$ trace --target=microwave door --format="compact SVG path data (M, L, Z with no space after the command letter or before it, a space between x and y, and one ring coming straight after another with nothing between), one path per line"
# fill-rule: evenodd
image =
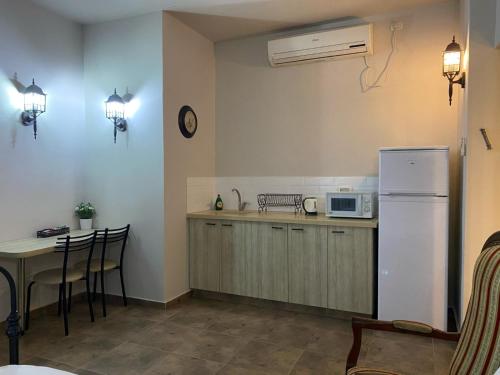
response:
M351 196L348 195L340 197L331 197L330 205L332 214L336 215L347 216L351 216L355 217L360 215L359 209L360 207L359 196L351 195Z

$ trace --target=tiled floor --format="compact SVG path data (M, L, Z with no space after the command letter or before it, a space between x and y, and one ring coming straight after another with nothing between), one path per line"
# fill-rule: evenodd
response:
M62 322L54 313L47 313L32 319L31 328L21 340L21 362L25 364L45 365L80 374L144 374L148 375L179 374L232 374L236 375L265 374L343 374L347 355L352 341L349 322L335 319L208 300L193 299L167 311L144 306L110 306L108 318L102 319L98 310L95 324L89 322L85 303L75 304L70 320L70 337L64 337ZM442 341L404 335L377 333L366 335L359 364L397 370L404 374L445 374L455 345ZM7 339L0 340L0 364L7 364Z

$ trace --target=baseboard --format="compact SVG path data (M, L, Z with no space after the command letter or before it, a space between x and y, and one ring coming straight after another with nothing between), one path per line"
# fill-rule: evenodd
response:
M257 298L241 296L223 293L198 290L192 290L192 298L210 299L238 304L245 304L254 306L301 313L328 317L345 320L350 320L354 317L362 317L369 318L372 316L367 314L355 313L318 307L308 306L285 302L266 300Z
M165 309L168 303L142 299L134 297L127 297L127 303L130 305L136 305L149 307ZM122 304L123 300L122 296L116 295L106 294L106 300L116 304ZM100 298L101 293L97 293L97 298Z
M130 305L134 305L145 306L154 308L167 309L167 303L152 301L131 297L127 297L127 303ZM52 314L56 312L58 307L58 301L50 304L43 306L38 307L30 311L30 316L33 318L41 316L47 314ZM116 304L122 304L123 300L121 296L116 295L106 294L106 301ZM72 301L79 301L86 302L86 292L82 292L76 294L72 296ZM96 303L98 303L102 293L96 293L97 299Z
M193 291L191 290L189 290L170 300L166 302L166 308L172 307L184 302L185 302L190 299L191 299Z

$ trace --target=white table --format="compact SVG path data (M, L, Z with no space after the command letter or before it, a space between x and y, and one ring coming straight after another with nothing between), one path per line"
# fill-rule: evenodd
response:
M67 236L68 234L46 238L29 238L4 242L0 242L0 258L7 259L17 259L17 295L18 309L20 316L20 327L22 331L24 328L25 299L25 289L26 281L25 264L27 259L37 256L52 253L54 250L58 238ZM72 230L68 235L75 236L85 235L93 233L94 230Z
M63 371L45 367L32 366L24 365L11 365L9 366L0 367L0 375L73 375L75 374Z

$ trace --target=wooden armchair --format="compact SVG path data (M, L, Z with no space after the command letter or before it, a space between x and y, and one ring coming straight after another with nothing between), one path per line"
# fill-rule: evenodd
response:
M500 232L497 232L487 240L480 255L475 264L472 293L461 333L450 333L434 329L429 325L420 323L400 320L390 322L359 318L353 318L352 323L354 341L347 360L346 375L398 375L393 372L368 368L356 367L361 345L363 329L387 331L423 336L446 340L459 341L450 366L449 375L467 375L471 374L492 375L500 368Z

